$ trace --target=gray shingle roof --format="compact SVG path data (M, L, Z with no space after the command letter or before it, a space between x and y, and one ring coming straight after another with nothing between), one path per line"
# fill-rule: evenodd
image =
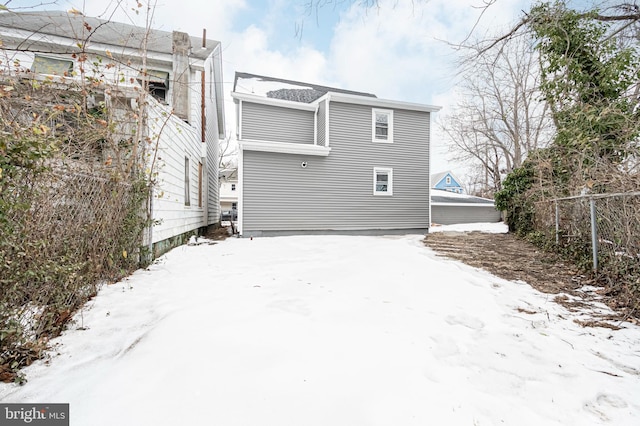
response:
M37 33L83 40L89 38L89 42L108 44L139 49L146 34L146 29L142 27L69 13L64 11L44 11L40 12L0 12L0 27L11 28ZM173 50L172 39L172 32L152 29L149 33L146 50L160 53L171 54ZM206 48L202 48L202 38L191 36L192 51L191 56L203 60L207 58L220 42L208 39ZM28 38L24 47L28 48L29 42Z
M437 173L431 175L431 184L434 185L435 185L443 179L450 171L446 171Z
M235 92L239 79L255 79L260 81L282 83L287 85L300 86L300 89L289 88L285 88L274 90L267 92L267 97L277 99L306 103L310 103L330 92L377 98L375 94L347 90L314 84L265 76L242 72L236 72L233 91Z

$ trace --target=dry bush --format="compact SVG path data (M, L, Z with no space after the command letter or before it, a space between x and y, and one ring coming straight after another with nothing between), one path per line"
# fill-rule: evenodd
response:
M23 380L16 371L41 356L49 338L59 334L76 309L94 296L101 282L118 279L137 267L145 255L142 246L142 231L149 223L146 207L151 182L142 174L140 151L136 153L133 133L137 117L126 117L133 112L119 107L118 98L106 95L103 87L85 85L53 78L40 79L22 71L0 73L0 380Z

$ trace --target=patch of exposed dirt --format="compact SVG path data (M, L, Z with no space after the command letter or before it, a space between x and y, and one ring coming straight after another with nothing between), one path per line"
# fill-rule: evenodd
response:
M232 234L232 230L227 226L220 226L216 227L211 225L206 231L203 236L211 240L223 240L227 238Z
M615 307L615 302L606 299L602 292L597 290L589 292L583 291L584 286L595 286L594 281L585 275L574 266L565 262L557 255L541 250L532 244L517 238L512 234L498 234L475 232L435 232L427 235L424 240L425 245L431 248L442 256L454 259L475 267L483 269L499 277L513 281L520 280L545 293L558 295L554 300L573 311L582 311L589 310L590 304L596 300ZM594 321L575 321L583 325L614 327L609 321L621 321L630 317L621 313L610 315L597 314L594 309Z

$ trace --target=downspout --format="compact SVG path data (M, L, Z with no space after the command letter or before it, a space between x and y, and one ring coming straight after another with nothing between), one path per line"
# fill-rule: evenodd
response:
M204 171L200 170L200 200L202 204L203 212L203 218L205 227L209 225L209 219L208 215L209 211L209 168L206 141L206 108L205 103L206 97L206 75L204 69L201 72L201 140L202 144L201 155L202 158L201 163L206 165ZM203 29L202 48L206 48L206 29Z
M200 175L200 190L200 200L203 211L203 221L205 227L209 225L209 219L208 215L209 211L209 201L208 197L209 183L209 176L208 151L206 141L206 120L205 97L206 84L205 83L205 72L204 69L201 73L201 164L205 164L204 171L201 166Z
M204 69L201 73L201 139L202 143L206 143L206 132L205 97L206 86L205 77L205 73Z

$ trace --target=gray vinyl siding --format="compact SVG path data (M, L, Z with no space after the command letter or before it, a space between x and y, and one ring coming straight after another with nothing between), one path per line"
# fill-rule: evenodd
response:
M438 224L445 225L465 223L492 223L501 221L501 213L491 205L447 206L432 204L431 210L432 216L432 222Z
M314 112L248 102L242 100L242 139L305 144L314 144Z
M324 102L319 103L317 117L317 144L321 146L326 146L326 109L327 101L322 101Z
M329 107L331 151L327 157L310 156L248 151L244 151L243 220L243 231L245 235L261 231L368 230L427 229L429 225L429 113L400 110L394 110L394 144L375 143L371 141L372 112L369 106L332 102ZM373 195L373 171L375 167L393 169L393 196ZM306 168L300 167L303 161L308 163Z

